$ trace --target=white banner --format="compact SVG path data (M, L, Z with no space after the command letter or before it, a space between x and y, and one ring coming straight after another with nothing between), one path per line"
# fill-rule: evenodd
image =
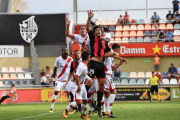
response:
M20 45L15 46L17 45L0 45L0 58L7 57L24 57L24 46Z

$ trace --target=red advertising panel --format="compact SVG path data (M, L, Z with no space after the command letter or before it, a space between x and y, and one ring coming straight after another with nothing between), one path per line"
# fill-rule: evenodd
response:
M127 43L125 44L119 44L121 47L119 52L120 56L129 57L147 57L154 56L155 53L157 53L161 56L180 56L180 43L131 43L127 44ZM73 53L75 49L80 49L78 44L73 44L72 47L72 53ZM110 44L110 48L112 45L114 44Z

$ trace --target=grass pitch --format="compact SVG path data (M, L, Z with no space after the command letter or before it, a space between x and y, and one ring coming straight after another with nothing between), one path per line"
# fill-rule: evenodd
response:
M101 118L97 115L94 114L88 119L93 120L102 120L106 119L113 120L179 120L180 118L179 114L180 112L180 103L178 102L115 102L112 108L113 114L119 117L117 118ZM55 103L54 112L55 113L50 113L48 112L50 108L51 103L35 103L31 104L8 104L0 105L0 120L51 120L66 120L63 118L62 111L63 109L68 106L68 103ZM77 114L69 115L68 113L68 120L80 120L80 113L75 113ZM88 114L88 109L87 112Z

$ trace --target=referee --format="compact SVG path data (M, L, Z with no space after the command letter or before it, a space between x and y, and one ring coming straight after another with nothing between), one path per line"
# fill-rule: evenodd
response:
M159 88L160 86L159 78L156 76L154 76L154 72L152 72L152 77L150 77L148 87L148 89L151 82L151 91L150 89L151 95L151 101L150 102L154 101L153 100L153 96L154 92L155 91L158 98L159 102L161 102L159 93L158 92L158 88L157 83L159 83Z

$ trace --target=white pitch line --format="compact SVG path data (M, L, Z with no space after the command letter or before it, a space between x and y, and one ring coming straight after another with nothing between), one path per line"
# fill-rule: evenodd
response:
M32 116L26 117L15 119L13 120L20 120L28 118L36 117L46 115L55 113L59 112L58 110L57 112L49 113L41 114Z

